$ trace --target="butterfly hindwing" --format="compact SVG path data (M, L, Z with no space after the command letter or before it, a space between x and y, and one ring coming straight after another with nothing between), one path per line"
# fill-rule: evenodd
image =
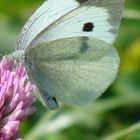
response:
M95 99L102 94L113 81L116 75L118 68L119 62L119 58L117 53L115 49L111 46L103 41L96 39L84 37L76 37L74 38L69 38L57 40L39 45L37 47L33 47L29 54L27 54L27 60L26 64L29 68L29 75L31 75L35 81L38 87L44 89L53 97L67 104L74 105L81 105L86 104L91 101Z

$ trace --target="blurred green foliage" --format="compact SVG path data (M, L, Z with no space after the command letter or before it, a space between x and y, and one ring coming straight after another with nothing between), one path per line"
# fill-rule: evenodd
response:
M117 78L112 86L97 100L91 104L87 106L77 108L66 106L62 106L59 110L55 111L47 111L41 104L38 100L34 103L36 107L37 105L38 111L27 119L21 124L21 133L22 137L26 140L78 140L76 139L85 140L140 140L140 98L140 0L126 0L126 4L123 18L115 45L118 51L121 58L121 62L120 67ZM21 29L23 25L28 18L33 12L44 0L0 0L0 54L4 54L11 53L14 49L16 40Z

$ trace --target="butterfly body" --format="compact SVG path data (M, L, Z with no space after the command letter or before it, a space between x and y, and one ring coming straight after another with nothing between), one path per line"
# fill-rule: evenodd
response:
M17 42L17 46L16 50L22 52L23 60L29 76L32 80L37 86L41 94L42 102L46 106L50 109L54 109L58 108L58 100L66 104L73 105L77 106L86 104L94 100L102 94L110 85L114 80L116 76L118 70L119 64L119 57L116 50L112 47L112 43L114 40L120 23L124 1L122 0L75 0L54 0L48 0L38 9L28 21L24 27L19 38Z

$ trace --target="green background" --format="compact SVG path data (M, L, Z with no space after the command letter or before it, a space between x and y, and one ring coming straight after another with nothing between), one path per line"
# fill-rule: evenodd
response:
M20 134L24 140L88 140L140 140L140 73L140 0L126 0L125 8L122 21L118 35L118 36L114 45L117 49L121 58L121 62L120 67L117 78L113 84L99 99L87 106L77 108L63 105L59 110L55 111L47 111L41 104L37 99L34 104L38 109L36 113L29 117L21 124L20 129ZM11 53L14 49L16 40L19 34L22 27L28 18L33 12L44 0L0 0L0 54L6 54Z

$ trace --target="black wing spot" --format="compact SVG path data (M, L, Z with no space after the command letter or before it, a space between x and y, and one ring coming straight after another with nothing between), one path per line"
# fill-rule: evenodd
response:
M81 4L82 4L86 2L88 2L88 0L76 0Z
M93 31L94 27L94 24L91 22L87 23L85 23L83 27L83 31L88 32Z

